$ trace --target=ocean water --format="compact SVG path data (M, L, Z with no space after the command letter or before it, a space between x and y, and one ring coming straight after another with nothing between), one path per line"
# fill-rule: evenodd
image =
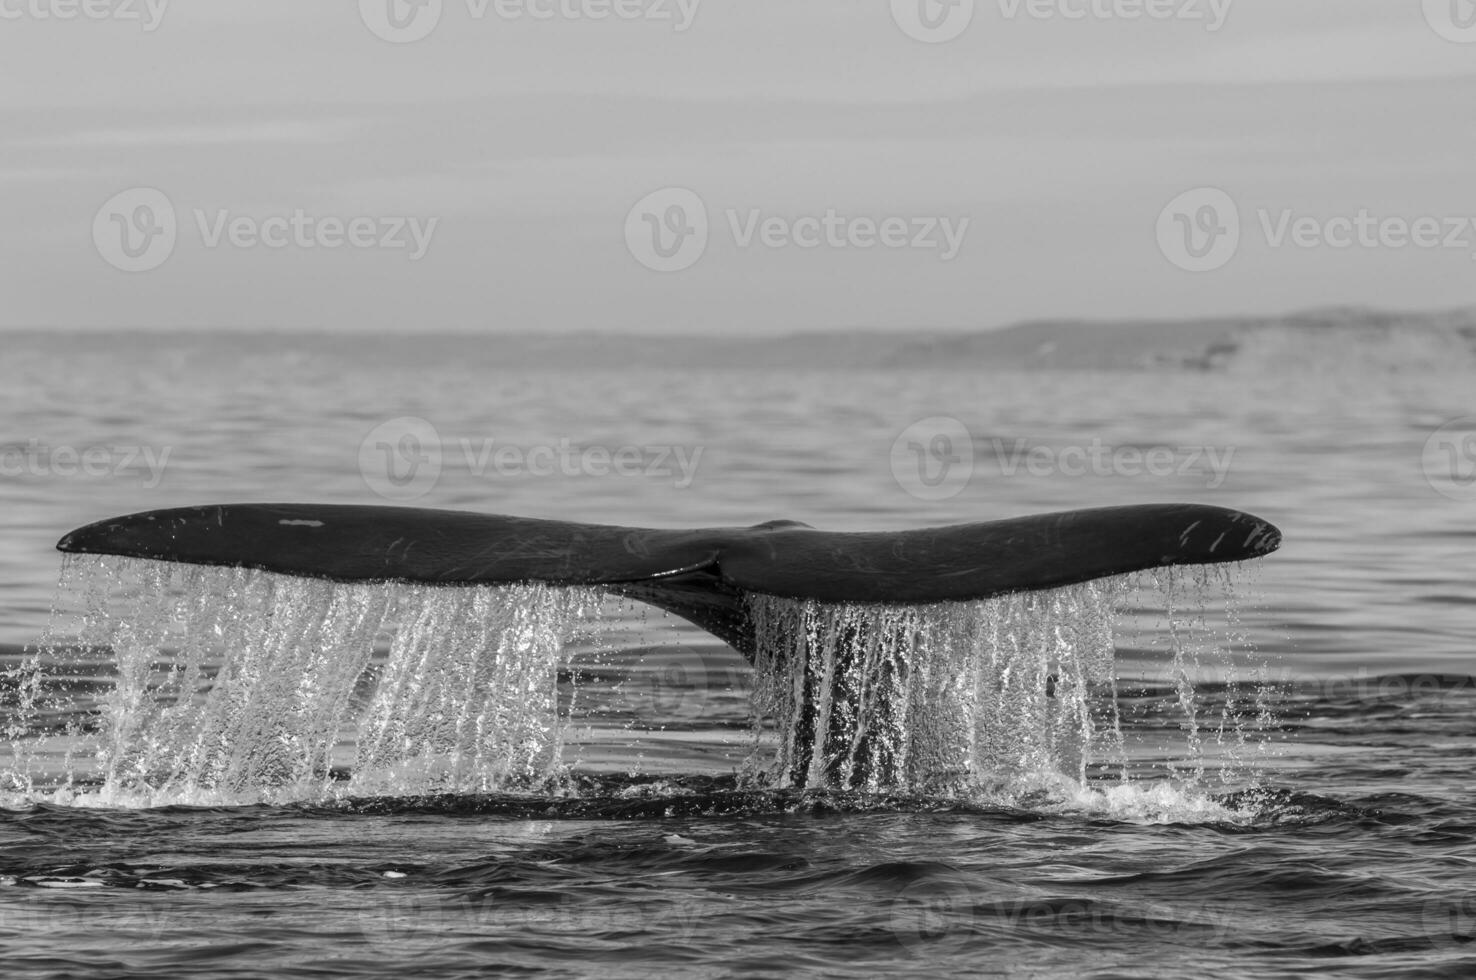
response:
M0 802L0 951L5 977L516 976L1469 976L1476 933L1476 680L1476 491L1464 482L1476 407L1469 376L1346 356L1330 371L1280 352L1225 374L782 370L503 369L497 340L159 336L21 336L0 363L5 430L0 433L0 620L8 778ZM55 540L72 527L120 513L200 503L269 500L406 504L656 527L746 525L784 517L835 530L905 528L1110 504L1187 500L1246 509L1282 527L1282 551L1223 576L1151 576L1113 586L1113 632L1102 634L1098 601L943 614L909 634L961 636L982 616L1025 658L1031 638L1106 634L1113 657L1081 660L1077 687L1049 653L1058 698L992 674L993 715L925 686L910 740L934 752L969 723L974 757L1008 762L980 781L798 790L773 777L775 723L755 731L753 701L780 713L774 664L757 673L719 641L651 609L539 594L382 596L406 641L360 622L377 599L328 587L82 564L60 590ZM189 645L145 642L148 623L216 644L198 655L192 689L227 691L212 663L246 648L260 659L237 688L250 694L174 724L156 661ZM535 725L513 741L469 742L437 722L473 688L505 719L561 718L552 735ZM457 651L485 634L520 651L496 684L457 685ZM353 688L361 719L283 713L304 676ZM1067 702L1087 714L1093 736L1071 749L1045 737L1056 721L1005 723ZM308 663L283 638L326 627L349 658ZM427 766L415 745L485 748L462 768ZM779 610L776 622L826 623L835 610ZM27 659L50 639L40 688ZM216 755L179 760L216 731ZM159 605L162 595L193 599L188 616ZM952 670L977 670L957 641ZM375 701L392 684L415 696Z

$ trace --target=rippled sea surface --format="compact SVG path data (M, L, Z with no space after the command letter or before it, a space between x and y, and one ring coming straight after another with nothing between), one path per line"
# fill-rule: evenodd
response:
M531 793L335 796L248 805L201 799L107 806L88 786L7 788L0 811L0 960L8 977L706 976L1468 976L1476 966L1476 583L1476 497L1442 471L1442 425L1469 433L1476 405L1470 378L1345 365L1336 372L1253 364L1231 374L747 371L503 370L496 339L213 338L162 336L19 337L1 360L0 652L12 670L50 622L59 565L53 542L75 525L143 509L229 501L386 502L379 443L404 433L407 416L432 426L443 448L414 505L660 527L750 524L784 517L835 530L908 528L1109 504L1188 500L1245 509L1276 523L1286 535L1282 551L1238 572L1226 652L1194 679L1197 711L1211 719L1234 697L1236 675L1264 683L1264 741L1243 752L1192 754L1178 684L1151 617L1123 635L1118 656L1125 756L1092 761L1086 786L929 797L765 789L740 778L749 751L749 667L719 641L655 612L619 609L605 622L599 670L586 670L558 785ZM953 433L945 500L908 446ZM74 714L112 669L103 657L75 683ZM621 476L599 462L625 448L641 461Z

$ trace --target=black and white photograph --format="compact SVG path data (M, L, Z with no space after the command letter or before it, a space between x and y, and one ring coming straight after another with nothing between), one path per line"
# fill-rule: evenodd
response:
M940 978L1468 978L1476 967L1476 0L0 0L0 979L25 980Z

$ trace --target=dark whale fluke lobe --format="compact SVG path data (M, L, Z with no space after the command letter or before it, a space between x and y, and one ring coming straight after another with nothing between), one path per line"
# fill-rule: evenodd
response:
M1250 514L1208 505L1160 504L1087 509L960 525L894 532L828 532L782 520L745 528L659 530L391 506L304 504L231 504L159 510L101 521L70 532L56 545L62 552L112 555L193 564L246 567L285 574L350 582L397 581L452 586L528 583L593 586L653 604L688 619L752 657L755 644L743 597L749 593L831 602L918 604L969 600L1058 587L1155 567L1242 561L1266 555L1281 545L1277 527Z

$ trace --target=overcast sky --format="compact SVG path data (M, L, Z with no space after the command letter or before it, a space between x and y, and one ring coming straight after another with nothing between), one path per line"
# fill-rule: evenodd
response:
M990 327L1028 318L1197 316L1350 304L1419 309L1476 303L1476 2L1468 0L869 0L147 0L0 0L0 326L243 327L754 333L843 328Z

